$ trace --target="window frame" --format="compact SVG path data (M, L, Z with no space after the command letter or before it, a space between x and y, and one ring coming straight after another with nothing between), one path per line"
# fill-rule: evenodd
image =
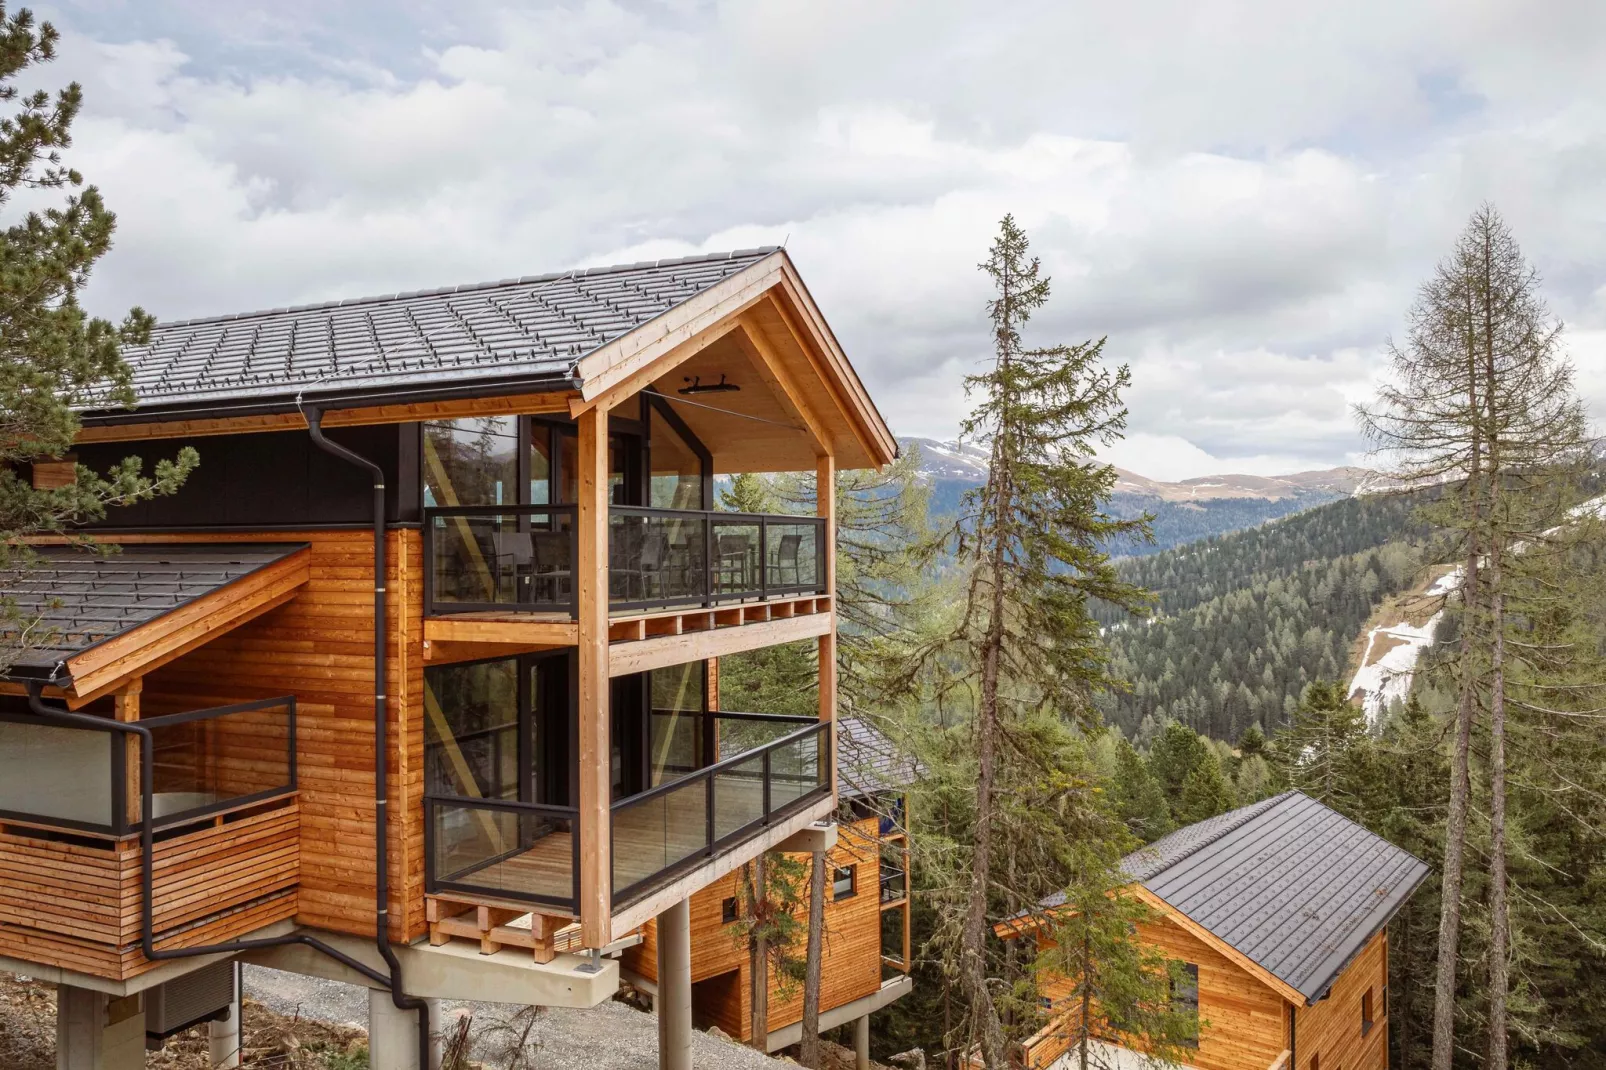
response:
M857 870L857 863L853 863L846 866L834 866L832 870L832 901L834 902L855 897L858 893ZM848 890L844 893L839 890L842 874L847 874Z
M1200 1041L1197 1025L1199 1021L1200 993L1200 968L1198 964L1178 959L1184 973L1191 979L1191 999L1183 995L1174 976L1170 979L1170 991L1171 1007L1174 1013L1184 1013L1190 1009L1195 1023L1195 1033L1193 1038L1183 1045L1189 1048L1198 1049Z
M721 905L721 925L728 925L736 923L740 918L739 902L736 896L723 898Z
M1361 995L1361 1037L1368 1036L1376 1024L1376 1019L1374 1001L1374 990L1369 986Z

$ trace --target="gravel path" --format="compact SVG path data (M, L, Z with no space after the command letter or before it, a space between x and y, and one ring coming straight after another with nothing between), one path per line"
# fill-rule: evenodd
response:
M656 1017L613 1000L589 1009L541 1008L532 1015L526 1007L503 1004L445 1003L447 1032L455 1019L471 1016L476 1057L495 1070L658 1070ZM335 1024L366 1025L367 991L355 986L250 966L245 969L245 994L279 1013ZM777 1070L781 1063L729 1040L700 1032L693 1032L693 1062L701 1070ZM524 1050L524 1062L518 1062L510 1048Z

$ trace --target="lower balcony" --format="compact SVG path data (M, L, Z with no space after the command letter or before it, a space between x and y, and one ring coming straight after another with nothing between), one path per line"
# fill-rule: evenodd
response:
M610 815L612 902L617 913L704 864L735 851L830 795L830 723L804 717L653 710L660 748L658 781L651 789L614 800ZM580 859L577 809L497 799L426 796L427 885L430 895L459 901L525 905L531 912L578 917Z
M0 956L121 981L153 967L141 950L146 894L151 894L152 930L158 950L224 942L294 917L299 876L299 810L296 792L294 700L287 698L140 720L154 744L145 752L115 732L41 725L30 714L0 711ZM151 887L145 888L143 834L148 811L152 838ZM143 763L150 763L150 794L140 791Z

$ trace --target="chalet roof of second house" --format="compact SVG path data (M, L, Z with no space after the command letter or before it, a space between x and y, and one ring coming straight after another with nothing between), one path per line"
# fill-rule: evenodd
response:
M896 745L883 733L866 719L852 716L839 716L836 721L838 768L841 794L845 797L859 797L906 790L919 776L921 766L912 758L900 753Z
M289 401L303 395L357 396L509 380L529 389L570 386L577 361L778 251L769 247L610 267L583 269L359 299L158 324L148 345L124 349L140 410L238 408L248 402Z
M1126 856L1121 865L1125 875L1312 1002L1321 997L1345 967L1387 923L1429 873L1424 862L1301 792L1289 791L1178 830ZM1061 904L1063 895L1044 901L1047 907Z
M2 676L58 682L67 659L157 619L306 548L306 543L268 544L226 544L125 545L106 555L69 546L37 547L35 567L0 573L0 594L14 606L18 620L29 626L41 640L29 644ZM0 624L0 642L15 643L19 637L16 626Z

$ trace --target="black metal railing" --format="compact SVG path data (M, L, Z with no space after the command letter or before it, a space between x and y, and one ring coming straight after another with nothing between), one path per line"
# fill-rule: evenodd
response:
M650 714L651 722L648 764L649 786L654 787L697 772L707 766L759 748L817 722L817 717L713 711L653 709Z
M151 733L151 749L145 754L139 740L116 732L42 724L26 713L0 713L0 818L64 830L127 838L143 827L138 771L143 761L152 764L151 818L153 830L167 830L220 813L291 794L297 790L295 698L289 696L142 719L136 723Z
M888 864L887 860L883 857L880 867L880 902L884 904L906 899L908 890L906 874L902 868Z
M611 808L612 899L616 907L631 902L689 868L830 793L830 722L813 721L755 748L737 753L639 794L616 801Z
M555 907L571 914L578 914L580 841L577 809L505 800L432 795L425 797L426 890L430 893L454 891Z
M608 513L608 593L611 610L707 607L794 594L825 593L825 520L817 517L613 506ZM429 615L486 610L575 613L575 506L520 505L428 508L425 512L426 607Z

